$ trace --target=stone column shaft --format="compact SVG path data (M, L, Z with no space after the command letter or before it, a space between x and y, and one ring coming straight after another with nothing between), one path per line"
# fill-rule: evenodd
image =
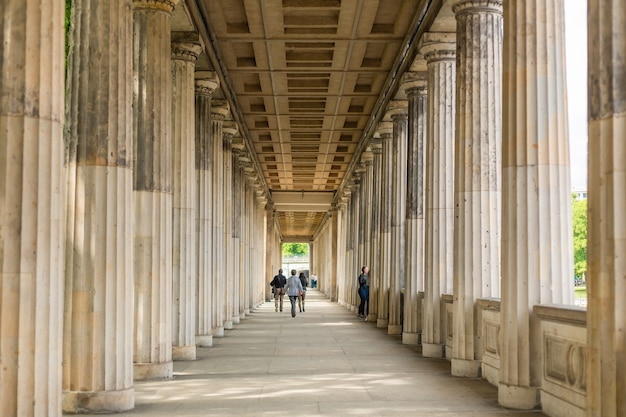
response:
M457 52L455 165L454 282L453 347L451 373L456 376L478 377L480 362L477 358L481 347L477 338L480 323L476 323L476 299L500 296L501 163L502 129L501 123L502 73L502 0L461 0L453 7L457 21Z
M128 70L132 64L132 17L130 0L108 3L95 0L76 0L72 3L71 48L68 61L68 92L66 106L66 132L68 181L63 360L63 412L75 413L121 412L134 408L133 367L132 361L134 284L133 275L133 196L132 75Z
M532 359L539 357L541 348L539 322L532 312L534 305L550 303L573 304L573 256L570 176L567 125L563 6L563 0L542 0L534 2L504 2L503 108L502 191L502 313L501 351L507 353L501 357L499 400L504 407L528 409L536 406L541 375L540 362Z
M195 62L202 49L199 43L186 42L186 33L174 33L172 47L172 107L171 111L172 123L172 149L173 233L173 281L172 356L173 360L196 360L196 345L195 336L197 260L196 245L196 179L195 160L196 156L195 139L195 113L194 78Z
M213 270L212 246L213 226L212 194L213 186L212 181L213 157L212 153L211 110L211 96L219 84L217 78L213 76L196 80L195 93L195 131L196 151L195 158L196 180L196 226L197 230L196 239L197 266L196 297L196 344L203 347L212 346L212 318L213 292L212 288Z
M381 201L380 234L380 277L378 281L379 286L378 291L378 301L377 328L387 328L389 323L389 292L391 283L390 278L393 272L391 268L391 261L392 237L391 233L392 207L394 202L392 200L392 177L394 174L392 162L393 152L393 127L392 123L386 122L379 123L378 130L382 140L382 178Z
M626 225L623 220L626 204L626 150L624 146L626 127L626 64L624 51L626 47L626 3L616 0L606 1L590 0L588 17L589 107L588 254L588 271L587 286L588 296L587 319L588 349L586 367L587 417L616 417L626 415L626 381L624 377L626 370L626 346L624 335L626 324L626 284L623 279L626 274Z
M3 47L0 105L0 301L0 410L3 415L26 417L61 415L61 364L62 360L64 225L65 192L63 163L64 33L64 2L57 0L6 0L0 10L0 36Z
M370 264L370 287L369 310L368 321L377 323L379 299L379 292L381 269L380 256L381 252L380 235L381 208L382 172L382 144L380 138L372 139L373 157L373 169L372 173L373 179L373 191L370 205L371 215L371 239Z
M454 151L455 79L456 75L455 62L455 38L453 34L436 35L426 34L427 41L422 50L428 66L428 96L426 150L426 167L425 212L426 267L424 289L424 311L422 345L424 357L442 357L445 340L441 326L441 295L452 291L454 203Z
M388 110L393 122L393 156L392 162L393 172L391 180L392 192L392 249L389 306L389 315L388 334L397 335L402 334L402 321L401 294L405 279L405 252L405 240L406 206L407 160L407 140L408 102L396 100L391 103Z
M223 212L223 238L225 253L224 272L221 277L225 280L224 304L224 325L225 329L233 329L234 304L234 283L235 279L234 270L234 261L233 257L234 253L233 226L233 211L232 160L232 142L234 134L237 130L235 124L230 121L223 126L223 168L224 172L223 195L224 204L222 208Z
M170 19L176 1L153 1L133 0L133 25L134 37L133 70L137 85L133 99L134 173L134 251L135 307L134 376L136 380L172 377L172 196L171 85L171 41Z
M233 255L234 263L234 272L233 270L235 288L234 295L234 308L233 323L237 325L245 315L243 307L244 303L243 295L245 271L244 245L241 238L243 221L243 193L244 191L242 177L242 171L239 165L240 148L233 146L232 168L233 172L233 226L232 233L234 253ZM239 143L243 146L242 138L239 138Z
M418 305L418 293L424 290L424 264L425 244L424 240L425 224L424 218L425 164L426 119L427 115L427 98L426 79L409 82L405 86L408 99L408 140L407 151L406 218L405 233L406 237L404 315L402 339L404 344L418 344L419 334L422 330L417 309Z

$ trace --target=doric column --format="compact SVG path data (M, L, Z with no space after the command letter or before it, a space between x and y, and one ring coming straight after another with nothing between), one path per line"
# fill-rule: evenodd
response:
M445 340L441 327L441 295L452 291L453 252L454 196L454 164L455 66L455 53L456 47L454 34L440 33L436 34L426 33L421 51L427 63L428 71L428 96L426 150L426 180L425 199L426 211L425 215L426 265L424 288L424 311L422 344L424 357L442 357Z
M624 341L624 330L626 322L626 283L623 278L626 274L626 224L623 219L626 208L626 149L624 143L626 128L626 65L624 52L626 37L626 5L623 1L615 0L608 1L590 0L588 19L589 36L588 41L589 82L589 115L588 246L588 271L587 284L588 296L587 319L588 350L586 366L587 417L616 417L626 415L626 381L624 377L626 370L626 349Z
M226 289L225 264L224 219L224 161L223 138L223 127L224 121L229 112L228 102L213 100L211 108L211 124L213 165L212 178L213 190L212 197L213 225L212 248L212 293L213 297L212 310L212 333L214 337L224 337L225 312L225 293Z
M246 259L244 242L242 239L242 232L244 224L244 200L245 184L242 177L243 170L239 164L239 159L245 150L244 142L242 137L238 136L233 139L232 150L232 185L233 200L232 207L233 214L232 225L233 252L234 266L233 274L234 280L234 312L232 320L234 324L239 323L241 319L245 318L245 306L244 290L246 287L245 279L248 275L245 265Z
M269 203L265 208L266 214L266 250L265 257L266 255L265 282L265 301L268 302L272 301L272 295L269 284L278 270L278 261L276 261L277 250L274 216L274 203Z
M475 305L478 298L500 296L501 163L502 129L501 125L502 69L502 0L457 0L453 7L457 22L456 136L455 144L454 191L455 200L454 247L454 294L452 376L479 377L480 361L476 360L480 348L477 338L477 330L480 323L476 323Z
M171 53L170 24L171 14L177 1L163 0L133 0L133 27L134 37L133 70L137 85L133 98L134 176L134 248L135 306L134 376L136 380L172 377L172 190L171 150Z
M66 134L68 174L63 362L63 411L70 413L120 412L134 408L132 349L133 337L133 225L132 198L133 192L132 155L132 74L127 71L132 62L132 17L130 0L104 4L97 0L74 0L73 5L72 46L68 61L68 92L66 104Z
M401 292L404 285L405 276L404 269L404 259L405 241L404 231L406 219L406 201L407 163L406 158L407 154L408 102L404 100L395 100L390 102L387 114L392 120L393 125L392 158L391 199L393 203L391 207L392 244L391 259L391 268L389 302L389 315L388 334L397 335L402 334L402 325L401 316L402 312L401 301Z
M404 344L417 344L421 330L417 308L418 304L418 293L424 290L424 261L425 247L424 236L425 226L424 221L425 159L425 149L427 101L426 74L408 73L402 86L406 92L408 100L408 133L407 156L406 209L405 242L405 273L404 312L402 339Z
M213 261L212 256L213 217L212 202L212 177L213 161L212 157L211 108L211 96L219 85L219 81L214 73L197 73L195 84L195 145L196 149L195 158L196 184L196 251L197 255L196 306L196 345L205 347L212 346L212 281L213 277L212 268Z
M380 137L376 137L371 140L371 145L373 156L373 164L372 169L373 185L372 198L370 202L371 218L371 247L369 259L370 259L370 287L369 310L368 321L377 323L379 298L379 293L381 270L380 256L381 252L380 232L381 212L382 174L382 142Z
M393 205L392 196L392 177L394 174L392 162L393 152L393 123L389 122L380 122L377 129L382 141L382 175L380 227L380 263L379 274L377 325L378 328L387 328L389 323L389 292L391 283L390 278L393 272L391 265L392 235L391 233L392 223L392 209Z
M199 43L198 35L179 32L172 35L172 148L173 240L173 301L172 356L173 360L196 360L195 324L196 304L196 222L195 117L194 76L195 62L202 49Z
M61 389L63 282L65 190L63 165L64 33L64 2L59 0L5 0L0 9L0 24L2 43L2 61L0 107L0 373L0 414L8 416L55 416L61 414Z
M573 257L570 174L568 141L564 44L563 0L543 0L533 2L504 2L503 108L502 189L502 254L501 353L499 400L504 407L527 409L536 407L538 395L537 391L541 378L541 361L532 360L539 357L541 349L539 321L532 311L536 304L556 303L573 304Z
M223 212L223 240L225 252L224 272L221 276L225 286L224 297L225 306L224 329L233 329L233 318L235 314L235 292L234 255L233 224L233 197L232 174L232 143L234 135L238 132L235 122L229 121L224 123L222 131L223 133L223 170L224 174L223 189L223 198L224 204L222 208Z

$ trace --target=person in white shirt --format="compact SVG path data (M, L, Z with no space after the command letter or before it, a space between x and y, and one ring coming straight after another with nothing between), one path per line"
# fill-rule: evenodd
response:
M302 285L300 280L297 275L297 271L293 268L291 271L291 276L287 280L286 288L291 304L291 313L292 317L296 317L296 301L303 291Z

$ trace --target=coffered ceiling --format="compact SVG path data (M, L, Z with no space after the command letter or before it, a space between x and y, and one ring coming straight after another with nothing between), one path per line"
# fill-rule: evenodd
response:
M222 85L220 94L230 102L234 120L237 121L259 175L262 186L276 209L284 240L311 239L330 207L339 197L384 112L384 105L392 98L400 76L415 56L415 40L424 29L433 10L441 8L440 1L414 0L196 0L186 2L186 10L205 43L207 54L198 61L198 69L215 70L220 76ZM174 16L173 26L184 19Z

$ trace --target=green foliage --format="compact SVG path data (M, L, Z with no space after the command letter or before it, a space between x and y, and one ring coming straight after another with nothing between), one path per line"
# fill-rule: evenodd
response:
M308 255L309 248L307 243L284 243L282 246L282 255Z
M574 272L577 277L582 278L587 270L587 199L578 200L574 199L572 208L573 220L574 261Z
M65 3L65 66L67 71L67 67L70 45L70 38L71 22L71 18L72 0L66 0Z

